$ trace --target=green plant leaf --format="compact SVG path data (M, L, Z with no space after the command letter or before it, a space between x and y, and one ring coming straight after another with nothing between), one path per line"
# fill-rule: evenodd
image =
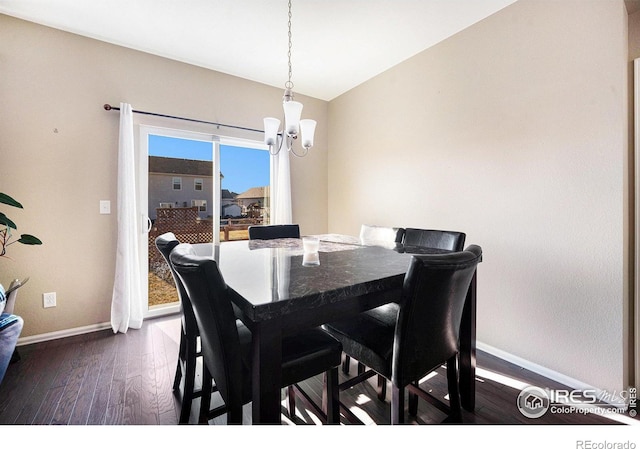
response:
M17 229L17 227L14 222L7 217L2 213L0 211L0 224L6 226L11 227L9 228Z
M41 245L42 241L36 237L32 235L26 234L22 234L20 238L16 241L18 242L27 245Z
M8 195L5 194L0 192L0 203L8 204L8 205L19 208L23 208L23 206L17 201Z

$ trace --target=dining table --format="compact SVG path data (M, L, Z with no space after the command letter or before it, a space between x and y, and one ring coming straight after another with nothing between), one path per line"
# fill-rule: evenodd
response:
M252 332L252 424L279 424L281 420L281 388L282 338L303 329L315 327L339 319L343 319L382 305L400 300L404 278L413 254L441 253L446 251L429 248L407 247L375 241L364 242L356 237L338 234L314 235L319 241L318 252L305 252L302 238L287 239L230 241L210 246L229 291L237 316ZM466 297L460 333L460 390L462 406L472 412L475 405L475 376L476 354L475 334L476 302L476 273Z

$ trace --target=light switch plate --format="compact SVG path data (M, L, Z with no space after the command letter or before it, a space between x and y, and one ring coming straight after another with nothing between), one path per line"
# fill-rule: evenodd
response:
M110 201L108 200L101 200L100 203L100 214L109 214L111 213L110 208Z
M57 300L56 299L56 293L54 292L50 292L48 293L43 293L43 307L45 308L56 307Z

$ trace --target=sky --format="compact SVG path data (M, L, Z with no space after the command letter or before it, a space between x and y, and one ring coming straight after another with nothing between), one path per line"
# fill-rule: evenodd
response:
M268 151L220 145L220 159L221 171L224 176L222 183L222 189L227 189L235 193L242 193L252 187L269 186L270 171L269 166L269 155ZM206 142L153 135L149 135L149 155L199 160L212 160L212 143Z

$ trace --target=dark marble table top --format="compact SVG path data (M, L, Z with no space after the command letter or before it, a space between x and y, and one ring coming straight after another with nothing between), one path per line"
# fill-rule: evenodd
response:
M362 242L356 237L334 234L317 235L320 241L319 251L314 256L320 264L310 266L305 263L311 255L304 253L302 239L280 239L224 242L214 248L214 257L218 262L224 280L234 293L234 302L246 316L255 321L286 315L303 309L308 310L355 296L401 288L411 257L400 248L380 242Z

